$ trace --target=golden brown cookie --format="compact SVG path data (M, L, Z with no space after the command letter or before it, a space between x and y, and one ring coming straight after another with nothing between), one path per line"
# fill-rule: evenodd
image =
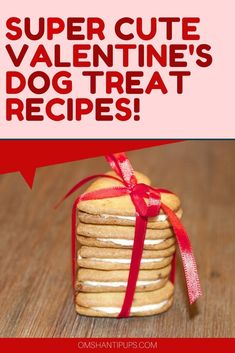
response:
M92 247L99 247L103 248L107 247L116 248L127 248L132 249L133 247L133 240L126 239L108 238L98 238L83 236L78 236L77 239L80 244ZM160 250L168 248L175 244L175 239L176 238L172 237L171 238L163 239L149 239L145 240L144 245L144 249L155 250Z
M89 269L83 268L79 268L77 275L77 291L88 292L116 292L125 291L126 289L129 272L128 270L106 271ZM140 270L136 287L136 291L146 291L155 290L160 288L165 285L168 279L169 273L170 275L171 265L161 269L155 270Z
M130 269L130 264L132 251L131 249L103 248L82 246L78 251L78 265L81 267L97 269L106 270ZM159 250L144 250L143 255L141 260L140 269L156 269L164 267L170 264L172 260L172 256L175 251L175 245L173 245L167 249Z
M112 215L127 216L135 216L135 208L131 199L129 195L124 196L97 200L80 201L78 205L78 209L83 212L87 214L94 215L98 215L102 217L106 215L108 216ZM86 192L88 192L105 188L119 186L123 186L123 184L116 180L105 178L100 178L89 186ZM175 212L177 212L180 208L180 201L178 197L173 194L161 193L161 201L165 204ZM138 172L135 172L138 182L141 183L150 184L150 180L144 175ZM109 175L116 176L116 175L113 171L106 173ZM161 209L160 213L163 213Z
M81 315L103 317L117 317L121 309L123 302L125 293L123 292L89 293L79 292L76 297L76 311ZM168 281L162 288L153 291L141 292L135 292L134 298L131 309L130 316L144 316L157 314L161 313L165 311L172 305L173 297L174 287L171 282Z
M79 221L85 223L89 224L104 225L115 225L130 226L134 226L136 221L136 220L135 216L126 216L106 214L96 215L83 212L78 212L78 217ZM149 229L163 230L167 229L171 227L171 223L168 220L166 215L160 214L159 216L151 218L149 216L148 220L147 227ZM182 209L179 209L176 213L177 217L181 220L183 213ZM159 219L160 215L162 218L164 215L164 221L163 218ZM155 220L158 219L157 221Z
M98 238L108 238L134 240L135 227L133 226L109 225L91 224L79 222L77 228L77 234L84 236ZM165 239L174 236L174 233L171 227L163 230L147 229L145 239L153 240L158 239Z

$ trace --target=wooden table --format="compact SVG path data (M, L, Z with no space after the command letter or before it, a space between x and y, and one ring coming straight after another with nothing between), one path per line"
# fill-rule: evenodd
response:
M70 219L72 198L55 211L52 207L68 189L80 179L88 175L108 170L103 158L98 158L42 168L37 171L34 187L31 192L19 174L13 174L0 176L0 215L1 233L0 266L1 270L0 283L0 337L225 337L235 336L235 284L234 277L235 233L235 141L188 141L175 144L132 152L128 154L135 168L149 175L156 186L163 186L177 193L182 198L184 211L184 223L190 235L197 260L204 294L197 304L189 309L180 262L178 268L174 306L166 313L155 317L120 319L100 319L80 317L75 314L72 297L70 270Z

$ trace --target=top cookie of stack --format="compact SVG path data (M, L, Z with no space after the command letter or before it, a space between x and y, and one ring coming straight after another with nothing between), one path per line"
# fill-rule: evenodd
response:
M85 201L80 201L78 205L78 218L77 237L81 246L78 252L78 262L79 268L77 278L77 285L78 293L76 297L76 309L79 314L93 316L117 316L121 308L127 284L135 230L135 208L129 195L118 197ZM167 217L161 210L158 216L148 219L144 248L135 294L130 316L142 316L160 313L167 310L172 305L173 291L173 286L168 280L171 268L171 263L175 249L175 239L173 231ZM181 218L182 214L179 198L173 194L161 193L161 200ZM86 192L110 187L123 186L121 182L113 179L101 178L91 184ZM135 172L138 183L150 184L150 180L143 174ZM109 172L108 175L116 176L115 172Z

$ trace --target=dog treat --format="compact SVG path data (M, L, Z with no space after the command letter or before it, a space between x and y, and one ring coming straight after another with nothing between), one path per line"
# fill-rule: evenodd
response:
M83 268L78 269L77 283L76 287L77 291L86 292L100 292L125 291L129 274L129 270L125 270L107 271ZM171 268L170 264L166 267L155 270L140 270L139 273L136 289L136 291L148 291L155 290L162 287L166 284Z
M176 243L180 250L179 254L182 262L189 302L192 305L202 294L196 263L188 235L181 221L182 211L180 199L169 190L150 185L150 179L143 174L134 171L125 153L115 153L104 156L113 171L103 174L97 174L88 176L78 182L67 192L58 205L90 181L95 180L82 194L78 195L73 204L72 217L71 251L72 255L72 275L76 309L79 314L88 316L128 318L130 316L143 316L161 313L171 307L173 300L176 263Z
M78 266L76 286L76 311L82 315L101 317L117 317L122 306L128 281L135 231L136 213L134 205L129 195L91 200L81 200L77 206L78 223L77 228L77 240L80 246L77 252L77 262ZM145 316L157 314L164 312L172 305L173 299L174 286L169 280L171 265L176 248L175 236L173 230L166 214L161 209L158 216L148 218L145 240L134 297L131 309L130 316ZM175 194L161 193L161 201L181 219L182 211L179 198ZM124 186L119 180L108 178L99 178L88 187L86 193L106 188ZM134 172L138 182L150 185L150 179L139 172ZM109 172L108 175L118 177L114 172Z
M124 196L116 197L102 199L92 200L85 201L85 200L80 201L78 205L79 210L89 214L100 215L109 215L130 216L135 217L135 208L128 194ZM121 182L111 179L104 179L100 178L91 184L85 192L90 192L96 190L108 188L108 187L123 186ZM180 208L180 200L176 195L167 193L162 193L161 196L162 202L165 204L175 212L177 212ZM150 185L150 180L146 176L139 172L135 172L138 183L142 183ZM115 172L108 172L107 175L116 176ZM160 215L164 213L161 210Z
M76 309L79 314L88 316L107 317L117 317L121 309L125 293L126 292L114 292L92 293L87 293L79 292L76 297ZM159 289L151 291L139 292L135 292L133 303L132 308L131 306L130 316L147 316L157 314L164 312L170 308L173 302L173 298L174 286L168 281L164 286Z
M133 240L128 239L108 238L93 238L86 236L78 236L77 239L80 244L85 245L90 247L91 246L105 248L105 247L118 248L132 248L133 246ZM159 250L166 249L170 247L175 244L175 240L174 237L170 237L172 238L162 239L146 239L144 243L144 249L155 250Z
M119 238L125 239L134 240L134 227L132 226L112 225L108 225L90 224L79 222L77 229L77 234L89 237L96 238L114 238L121 239ZM164 239L169 238L174 236L172 228L168 228L163 230L147 229L145 240L151 239L155 240L156 239Z
M78 252L78 265L81 267L107 270L124 269L129 269L130 265L132 250L127 249L113 248L102 248L82 246ZM141 261L140 269L154 269L161 268L165 266L169 265L172 260L172 256L175 251L175 247L173 244L171 247L166 249L160 250L144 250L143 255Z

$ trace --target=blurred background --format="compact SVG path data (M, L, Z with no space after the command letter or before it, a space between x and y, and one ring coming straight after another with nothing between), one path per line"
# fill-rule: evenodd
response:
M62 196L80 179L89 175L106 172L109 168L103 157L51 166L38 169L32 192L19 174L0 175L0 264L1 268L0 281L0 337L235 337L235 260L235 141L205 141L195 140L176 143L129 152L128 155L135 169L149 175L152 185L169 189L178 195L181 199L184 212L183 221L191 240L198 265L203 292L203 296L196 305L189 307L182 269L179 255L174 305L167 313L154 317L122 319L97 319L76 316L74 309L71 282L70 231L71 209L75 194L55 211L53 207Z

